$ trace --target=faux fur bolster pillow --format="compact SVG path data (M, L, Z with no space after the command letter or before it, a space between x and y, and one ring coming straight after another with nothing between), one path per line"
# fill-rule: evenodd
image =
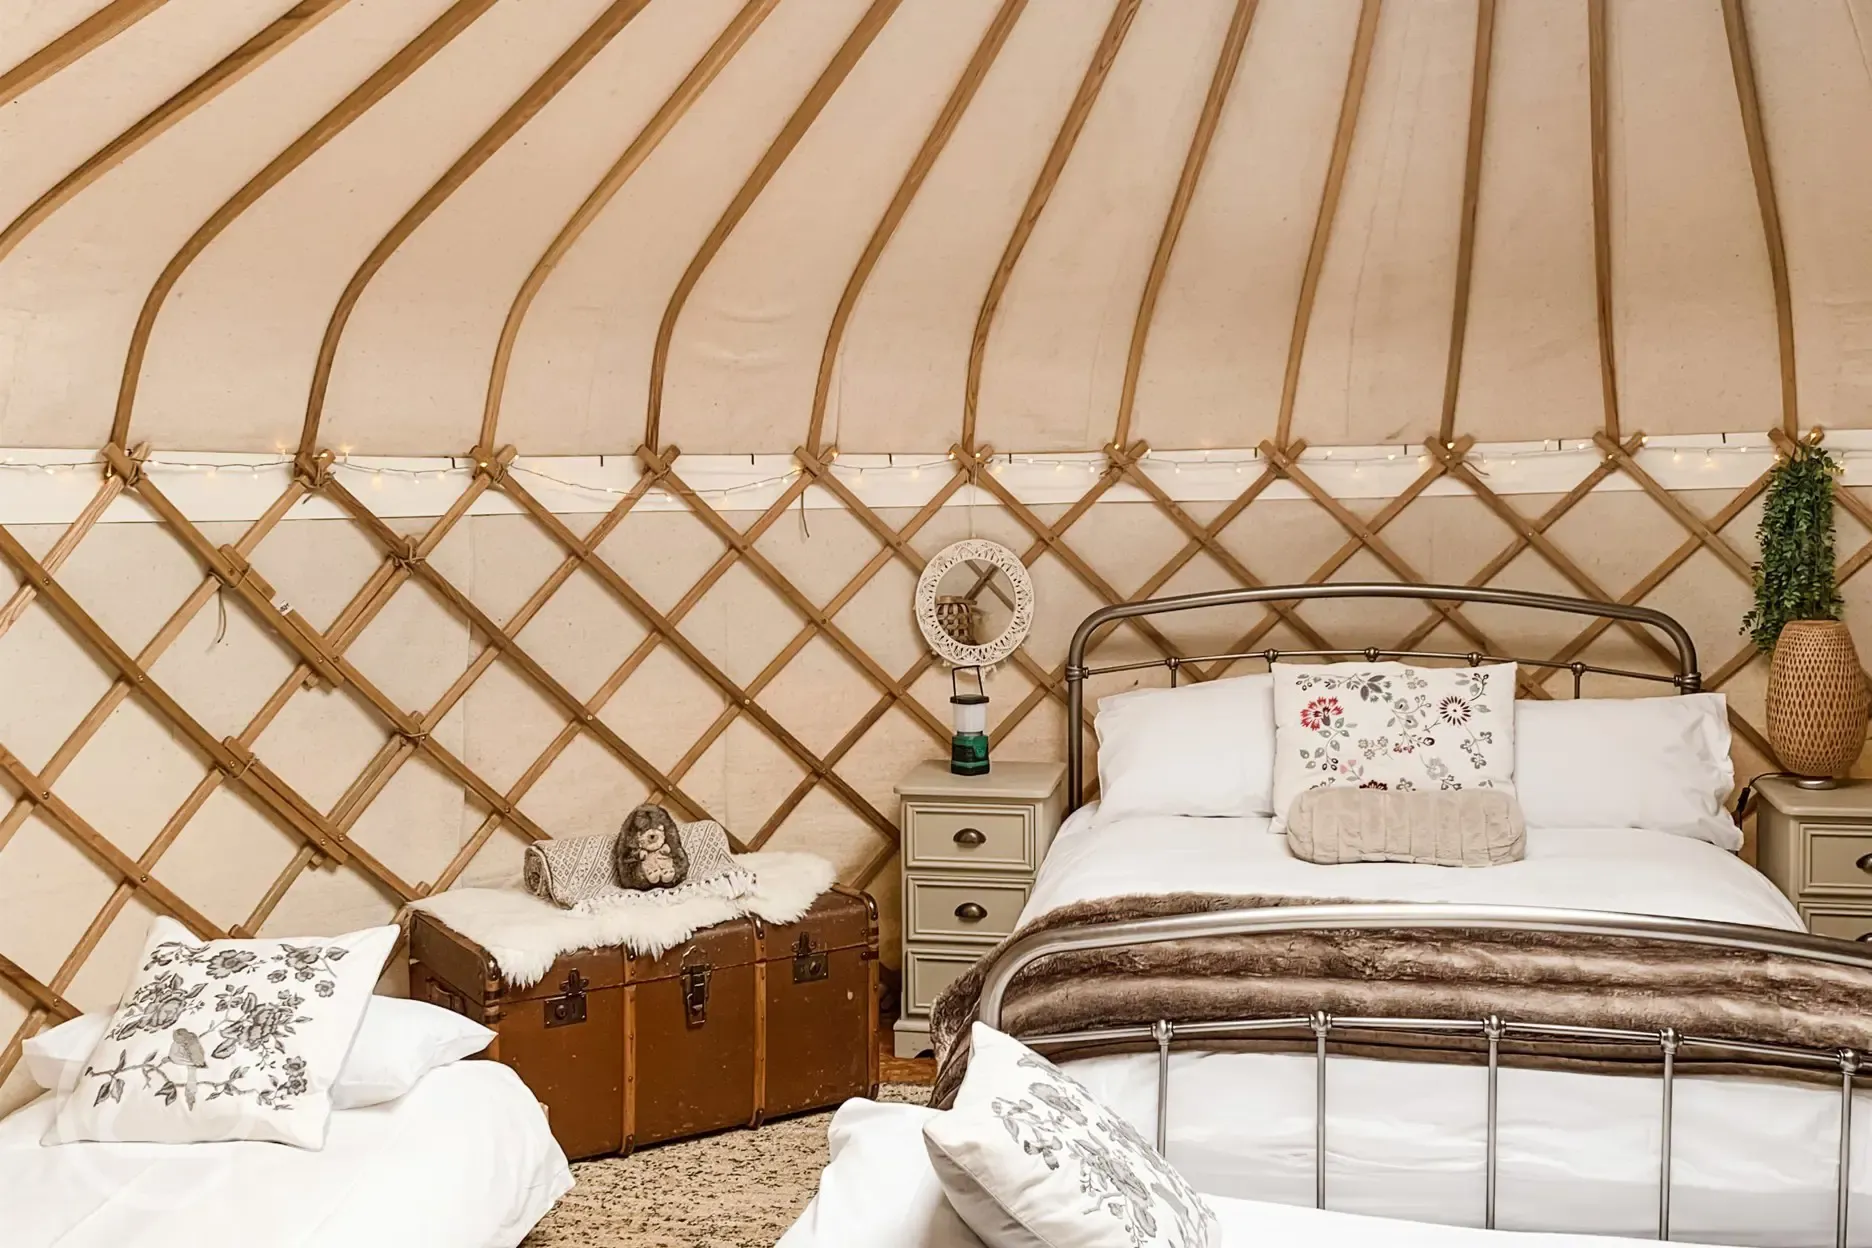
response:
M1325 865L1377 861L1410 862L1442 866L1483 867L1521 860L1525 856L1526 826L1513 794L1491 789L1393 791L1338 787L1309 790L1296 796L1288 814L1287 837L1292 853L1304 860Z

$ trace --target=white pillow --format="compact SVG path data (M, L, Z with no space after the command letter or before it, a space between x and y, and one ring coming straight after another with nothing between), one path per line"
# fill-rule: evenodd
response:
M1264 816L1272 813L1274 753L1273 678L1265 673L1189 684L1172 689L1139 689L1099 699L1096 719L1100 789L1099 824L1139 815Z
M930 1163L922 1128L939 1113L924 1107L854 1099L839 1107L827 1132L831 1159L820 1176L817 1193L775 1248L858 1248L863 1245L896 1248L981 1248L981 1242L952 1208Z
M173 919L156 918L122 1002L88 1059L61 1081L59 1110L41 1142L49 1145L83 1140L163 1143L268 1140L314 1149L322 1148L332 1105L331 1089L348 1054L398 930L390 925L336 937L200 941Z
M428 1071L482 1052L495 1038L494 1031L461 1015L428 1003L404 998L372 996L355 1040L332 1089L333 1109L358 1108L393 1101L407 1094Z
M1724 695L1706 694L1619 699L1526 700L1516 707L1515 783L1528 828L1645 828L1701 839L1733 852L1742 848L1742 832L1723 809L1735 784Z
M356 1038L331 1091L334 1109L359 1108L395 1100L408 1093L428 1070L474 1055L492 1042L495 1032L465 1017L429 1003L400 998L372 996ZM87 1013L49 1029L24 1042L22 1049L28 1073L41 1087L53 1091L73 1085L114 1017L107 1013Z
M1299 792L1322 787L1362 787L1397 790L1492 788L1514 792L1515 663L1427 669L1385 662L1319 665L1275 664L1274 669L1276 744L1271 832L1284 833L1288 809Z
M968 1070L952 1108L923 1127L929 1158L954 1209L989 1248L1218 1248L1222 1238L1213 1209L1128 1122L1111 1112L1077 1082L1021 1043L979 1022L973 1026Z

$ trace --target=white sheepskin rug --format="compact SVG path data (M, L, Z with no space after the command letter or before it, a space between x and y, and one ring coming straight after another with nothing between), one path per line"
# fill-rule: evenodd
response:
M639 954L655 957L679 945L702 928L749 915L775 925L796 921L836 880L835 870L826 859L807 853L762 852L734 857L735 866L753 874L747 890L735 896L697 894L675 902L662 902L652 895L567 911L519 888L456 888L410 903L487 949L510 984L527 988L540 981L560 954L586 948L622 945Z

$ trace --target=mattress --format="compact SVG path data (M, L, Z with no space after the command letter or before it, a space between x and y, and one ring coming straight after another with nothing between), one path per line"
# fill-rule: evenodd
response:
M950 1209L924 1148L921 1131L936 1111L904 1105L886 1105L862 1100L849 1102L836 1114L828 1132L831 1158L813 1200L777 1248L981 1248L981 1243ZM1270 1245L1304 1245L1308 1248L1635 1248L1636 1241L1563 1234L1522 1235L1371 1217L1227 1197L1212 1197L1225 1248L1266 1248Z
M1701 841L1647 830L1530 830L1524 862L1473 870L1390 863L1322 866L1295 860L1262 819L1139 818L1094 828L1089 807L1069 819L1042 866L1023 921L1070 902L1124 894L1196 891L1364 900L1517 904L1672 915L1801 930L1798 912L1763 876L1728 852ZM1829 1089L1736 1079L1686 1078L1676 1081L1672 1234L1682 1239L1796 1245L1832 1243L1839 1096ZM1655 1233L1661 1118L1657 1080L1507 1068L1501 1073L1498 1226L1646 1237ZM1470 1225L1482 1222L1486 1083L1481 1069L1333 1058L1328 1073L1328 1205L1335 1210ZM1314 1069L1310 1056L1182 1051L1172 1056L1167 1154L1201 1191L1238 1198L1313 1204ZM1138 1055L1071 1060L1069 1070L1148 1135L1155 1127L1156 1058ZM1852 1185L1863 1216L1852 1242L1872 1245L1872 1140L1867 1095L1859 1098Z
M492 1061L465 1061L432 1070L407 1095L391 1103L333 1113L326 1146L320 1152L261 1142L173 1145L77 1143L46 1147L38 1142L54 1111L50 1093L0 1122L0 1244L12 1248L178 1248L237 1242L248 1248L427 1248L512 1248L572 1185L571 1173L536 1101L510 1069Z

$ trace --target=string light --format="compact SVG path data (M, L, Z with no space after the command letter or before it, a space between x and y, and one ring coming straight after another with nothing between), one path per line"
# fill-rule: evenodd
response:
M398 478L427 485L472 477L477 469L491 467L488 461L448 456L446 468L426 459L412 467L352 462L350 446L335 450L331 467L341 475L356 474L381 491L384 478ZM141 462L146 471L204 475L212 482L231 473L254 477L291 469L295 457L283 450L274 456L231 462L152 456ZM1239 476L1263 457L1256 448L1235 452L1204 449L1183 453L1146 450L1138 459L1147 471L1168 462L1172 474L1208 471ZM1334 471L1350 463L1352 476L1363 477L1361 466L1370 463L1402 468L1411 459L1420 468L1430 466L1433 456L1407 446L1309 449L1296 458L1303 463L1326 464ZM961 460L955 451L917 462L898 461L894 454L879 456L885 463L849 464L834 450L826 452L825 471L857 483L881 473L915 481L932 468L953 471ZM1603 455L1591 440L1554 440L1502 450L1470 449L1462 458L1481 472L1490 462L1518 469L1521 458ZM1014 467L1049 469L1056 475L1075 465L1093 479L1114 469L1114 461L1103 455L1036 456L1001 453L978 461L998 478ZM1640 445L1654 455L1669 449L1671 465L1683 466L1685 451L1702 451L1704 469L1716 470L1719 456L1774 457L1777 450L1766 442L1734 443L1725 433L1720 443ZM38 472L56 478L106 470L106 460L94 456L81 459L0 458L0 470ZM642 489L634 480L620 487L570 479L515 461L506 470L577 492L616 498ZM741 496L792 485L803 473L797 465L775 474L722 487L696 488L689 492L706 499ZM1835 447L1831 451L1839 461L1857 466L1872 460L1872 447ZM673 492L653 486L651 491L673 498ZM758 456L747 456L748 466L758 466ZM1616 464L1616 456L1603 456L1608 466Z

